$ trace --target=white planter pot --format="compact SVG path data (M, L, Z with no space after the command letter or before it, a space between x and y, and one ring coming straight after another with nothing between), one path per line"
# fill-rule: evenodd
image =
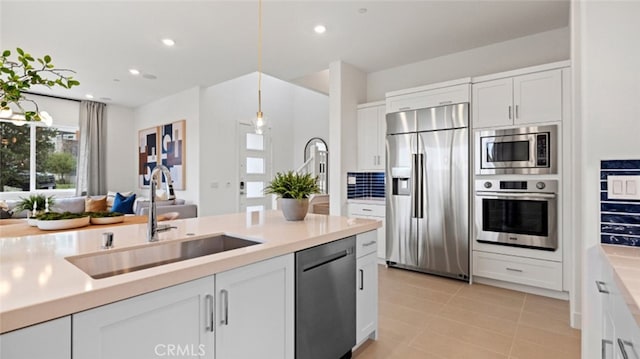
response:
M277 200L279 201L278 205L281 209L286 220L290 221L294 221L303 220L306 215L308 210L309 202L308 198L303 199L299 200L291 198L281 198Z

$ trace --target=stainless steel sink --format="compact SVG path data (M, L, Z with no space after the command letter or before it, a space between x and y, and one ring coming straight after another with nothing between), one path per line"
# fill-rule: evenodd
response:
M160 242L136 248L120 250L115 249L91 254L69 257L65 258L93 278L98 279L181 261L254 245L260 244L260 242L239 238L223 234L210 237L181 241Z

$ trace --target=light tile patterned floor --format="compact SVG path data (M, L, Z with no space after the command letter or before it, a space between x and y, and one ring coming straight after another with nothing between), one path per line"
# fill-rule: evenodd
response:
M467 358L476 359L489 358L530 359L563 359L580 358L580 331L569 327L569 302L478 284L469 285L463 282L414 272L379 266L379 340L367 342L354 353L354 358L361 359Z

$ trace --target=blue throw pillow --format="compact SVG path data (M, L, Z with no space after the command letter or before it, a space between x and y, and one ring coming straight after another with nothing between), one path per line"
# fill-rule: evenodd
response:
M113 205L111 211L116 212L127 214L133 214L133 206L136 198L136 194L132 194L130 197L125 197L119 193L116 194Z

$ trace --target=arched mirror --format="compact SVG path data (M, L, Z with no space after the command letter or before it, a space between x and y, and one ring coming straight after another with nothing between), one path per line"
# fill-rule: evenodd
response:
M322 193L327 194L328 192L328 147L325 141L317 136L309 140L305 146L304 155L304 159L305 165L312 157L314 159L313 163L308 163L308 171L314 174L318 179L318 184Z

